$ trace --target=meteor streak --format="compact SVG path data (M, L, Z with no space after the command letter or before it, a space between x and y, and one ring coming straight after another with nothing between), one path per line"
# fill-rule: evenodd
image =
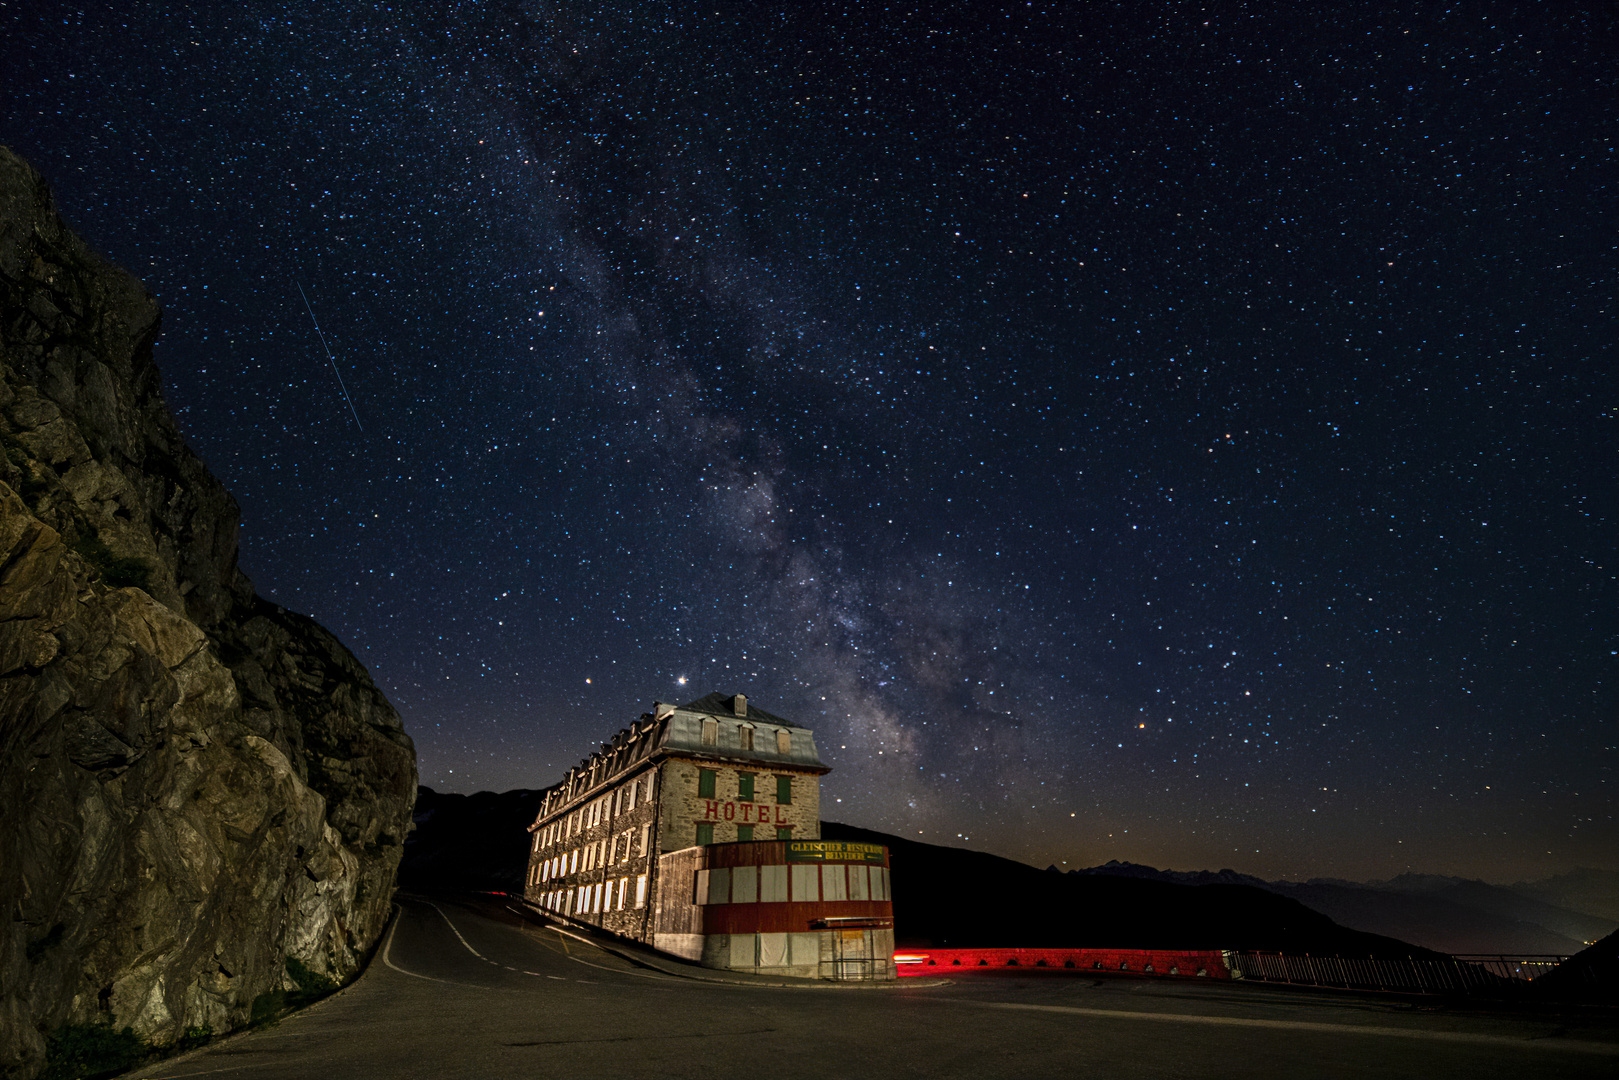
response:
M364 430L350 396L347 391L334 357L319 326L311 305L300 283L295 281L296 285L301 296L339 384L340 388L360 431Z

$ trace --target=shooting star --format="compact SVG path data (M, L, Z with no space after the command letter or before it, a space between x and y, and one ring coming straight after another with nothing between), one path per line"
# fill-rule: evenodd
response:
M340 388L360 431L364 430L331 351L321 330L311 305L300 283L295 281L297 287L328 358L330 364L339 383Z

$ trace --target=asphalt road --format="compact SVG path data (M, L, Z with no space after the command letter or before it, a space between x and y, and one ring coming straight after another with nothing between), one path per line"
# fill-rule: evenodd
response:
M1449 1010L1347 995L1322 995L1240 985L1051 973L973 972L928 985L908 979L889 989L785 988L748 980L705 982L649 970L520 916L496 901L465 903L409 898L367 973L348 989L270 1028L220 1041L196 1053L133 1073L141 1079L236 1076L244 1080L391 1080L540 1078L911 1077L1299 1078L1380 1077L1554 1078L1619 1076L1619 1033L1610 1018Z

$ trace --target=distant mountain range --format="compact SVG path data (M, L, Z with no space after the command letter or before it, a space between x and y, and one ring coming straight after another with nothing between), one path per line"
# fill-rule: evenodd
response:
M1575 954L1619 926L1619 872L1584 869L1537 882L1498 886L1473 879L1408 873L1387 881L1357 882L1319 878L1305 882L1269 881L1230 870L1180 872L1115 861L1069 873L1084 876L1122 877L1196 885L1216 883L1251 885L1294 899L1346 927L1392 937L1451 954Z
M1344 927L1297 901L1250 882L1235 880L1186 882L1164 879L1159 872L1085 875L1045 870L986 853L939 846L832 822L822 822L822 838L881 844L890 849L896 940L901 947L1008 947L1213 949L1354 957L1437 958L1440 954L1391 937Z
M922 843L827 821L821 827L827 839L864 840L889 846L894 863L896 920L900 938L912 944L979 946L1004 945L1234 948L1321 953L1406 955L1410 945L1451 954L1575 954L1619 925L1619 873L1585 869L1542 881L1501 886L1459 878L1409 874L1387 881L1360 883L1329 879L1272 882L1231 870L1179 872L1119 861L1075 871L1044 870L982 852ZM418 791L414 829L406 839L400 885L425 891L492 890L519 893L526 868L529 826L538 812L544 792L525 790L442 795L425 786Z

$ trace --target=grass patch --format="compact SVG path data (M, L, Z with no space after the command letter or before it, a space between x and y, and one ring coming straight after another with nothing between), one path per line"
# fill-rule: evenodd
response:
M110 1023L64 1025L47 1036L46 1066L40 1080L92 1080L125 1071L140 1063L149 1055L151 1048L136 1036L130 1026L115 1030Z
M250 1008L249 1027L259 1027L267 1025L278 1019L286 1007L287 995L279 987L262 993L253 999Z

